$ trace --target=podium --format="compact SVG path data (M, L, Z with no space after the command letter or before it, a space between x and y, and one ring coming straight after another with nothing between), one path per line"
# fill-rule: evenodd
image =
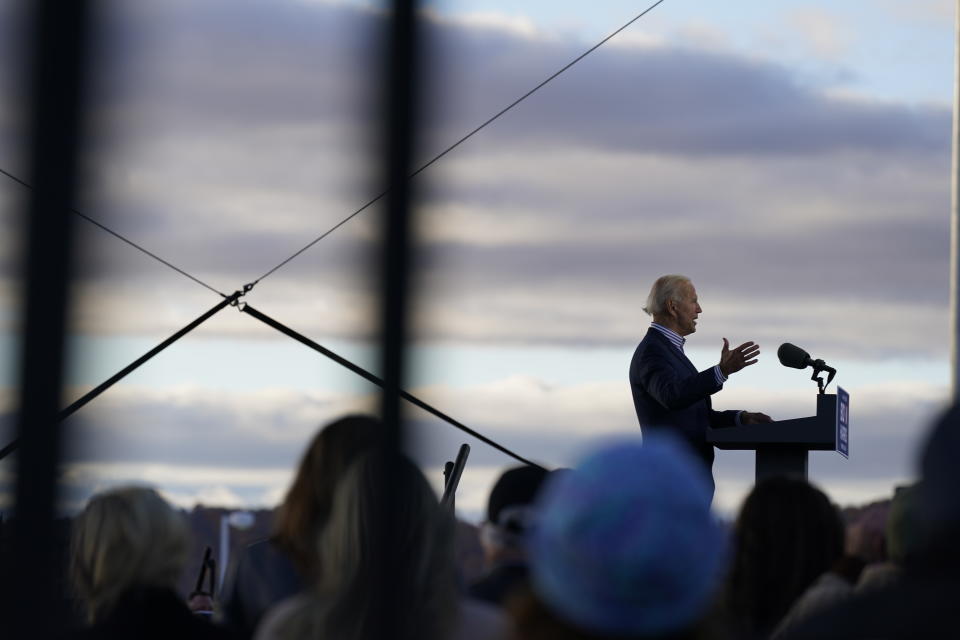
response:
M841 388L837 388L838 394L818 394L816 415L810 417L708 430L706 441L719 449L732 450L756 450L756 481L774 475L797 475L807 478L809 450L837 451L848 458L849 446L849 395Z

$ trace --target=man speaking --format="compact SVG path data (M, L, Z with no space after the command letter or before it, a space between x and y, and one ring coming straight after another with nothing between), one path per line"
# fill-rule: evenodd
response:
M669 428L688 441L711 471L714 458L714 447L706 441L707 429L773 421L766 414L741 411L716 411L712 409L710 396L720 390L730 375L757 362L760 347L751 341L732 349L724 337L719 364L699 372L684 354L685 336L695 332L698 315L702 312L695 289L689 278L681 275L666 275L657 279L650 292L644 312L652 316L653 321L645 336L636 349L630 365L630 381L635 408L642 431L646 433L659 428Z

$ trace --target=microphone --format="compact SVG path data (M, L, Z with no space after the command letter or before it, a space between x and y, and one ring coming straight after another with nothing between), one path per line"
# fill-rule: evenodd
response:
M810 365L813 361L806 351L790 343L783 343L779 348L777 353L780 363L784 366L799 369L803 369Z
M825 387L830 384L836 374L836 370L828 365L821 359L813 360L806 351L790 343L782 343L778 349L777 355L781 364L787 367L799 369L803 369L812 366L813 370L812 380L816 381L820 394L824 394ZM829 375L825 384L820 376L825 372Z
M817 371L825 371L829 373L835 373L834 369L826 365L824 361L819 359L815 360L804 350L790 343L783 343L779 348L777 354L781 364L787 367L801 369L811 366Z

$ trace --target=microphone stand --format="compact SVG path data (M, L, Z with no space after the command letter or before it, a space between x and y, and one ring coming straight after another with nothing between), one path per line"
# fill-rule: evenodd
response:
M818 359L812 362L813 372L811 379L817 382L818 386L819 394L822 395L825 393L825 387L830 384L836 374L836 370L826 365L823 360ZM824 373L829 374L825 383L821 376Z

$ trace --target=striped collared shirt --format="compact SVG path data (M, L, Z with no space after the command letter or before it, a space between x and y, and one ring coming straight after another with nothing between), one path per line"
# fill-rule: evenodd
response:
M658 331L663 335L682 353L684 352L683 346L686 340L676 332L664 326L654 322L650 324L652 328ZM719 365L715 365L713 369L715 378L718 386L722 386L727 379L720 370Z

